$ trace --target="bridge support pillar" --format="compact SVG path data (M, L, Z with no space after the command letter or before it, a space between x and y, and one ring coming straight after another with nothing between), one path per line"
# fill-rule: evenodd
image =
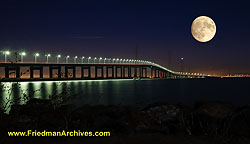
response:
M120 78L123 78L123 66L120 66Z
M68 69L65 65L65 78L68 78Z
M50 78L53 78L53 70L51 66L49 68L49 74Z
M81 67L81 77L83 80L84 76L84 69L82 65Z
M93 78L97 78L97 66L95 66L95 77Z
M40 78L43 78L43 67L41 67L39 71L40 71Z
M137 67L135 65L134 70L134 77L137 77Z
M143 67L142 72L142 77L143 77L147 78L147 67ZM145 77L144 74L144 69L145 71Z
M5 78L9 78L9 68L7 67L5 67Z
M154 69L154 76L156 79L157 74L156 76L157 73L155 72L158 70Z
M76 77L76 68L77 67L73 66L73 76L74 80Z
M101 71L101 78L104 78L104 73L103 68L104 70L103 66L100 67Z
M153 69L151 65L150 70L151 74L150 76L152 79L153 73Z
M115 66L115 78L117 78L117 66Z
M16 78L20 78L20 68L19 65L16 69Z
M128 66L128 78L131 78L131 66Z
M112 78L114 78L114 66L112 66Z
M57 70L58 68L58 78L61 79L61 66L58 66Z
M108 72L109 68L110 67L106 66L106 78L109 78L109 73Z
M34 78L34 73L33 66L30 66L30 78Z
M88 67L88 78L91 78L91 67Z
M122 77L125 78L125 68L127 67L123 66L122 67Z
M139 77L142 78L143 76L143 70L141 65L139 68Z

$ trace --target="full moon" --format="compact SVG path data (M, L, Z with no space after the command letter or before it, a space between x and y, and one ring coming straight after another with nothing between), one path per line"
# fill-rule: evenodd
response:
M193 22L191 26L191 32L193 36L197 41L202 42L207 42L211 40L215 35L216 31L216 26L214 21L210 18L206 16L200 16L196 18Z

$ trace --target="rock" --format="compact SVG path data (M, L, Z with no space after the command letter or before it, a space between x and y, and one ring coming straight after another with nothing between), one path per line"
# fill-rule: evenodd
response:
M135 115L136 111L135 109L129 107L111 106L89 106L87 105L77 109L72 113L71 126L74 129L81 129L95 131L111 131L115 133L133 133L133 128L130 127L133 126L133 115Z
M16 117L20 115L34 116L38 116L41 112L47 112L53 109L52 104L51 106L50 100L33 99L29 100L25 105L13 105L10 112L10 115L14 115L12 116Z
M156 131L161 132L167 134L172 134L178 132L180 128L180 124L178 119L181 112L181 107L177 105L164 104L160 104L156 103L148 106L142 110L142 113L144 118L141 122L137 127L137 130L140 131Z
M196 104L196 106L195 111L199 113L204 113L211 117L220 119L224 119L223 118L231 116L233 113L235 108L232 105L220 102L206 102L202 104L200 103L201 104Z
M4 113L4 112L1 108L0 110L0 136L1 134L0 138L2 136L6 136L9 128L11 125L11 117Z
M244 106L246 107L239 108L231 118L231 121L229 123L229 133L230 135L243 136L249 137L250 135L250 106Z
M225 132L227 128L227 122L228 120L232 115L234 111L234 107L228 104L223 103L219 102L206 102L202 103L196 104L196 106L192 113L191 113L184 118L184 125L189 135L193 134L198 135L216 135L220 134L225 133Z

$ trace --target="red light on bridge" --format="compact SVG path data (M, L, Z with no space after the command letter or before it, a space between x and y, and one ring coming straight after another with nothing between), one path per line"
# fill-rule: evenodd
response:
M162 76L159 77L162 78Z
M155 76L152 76L152 78L155 78Z

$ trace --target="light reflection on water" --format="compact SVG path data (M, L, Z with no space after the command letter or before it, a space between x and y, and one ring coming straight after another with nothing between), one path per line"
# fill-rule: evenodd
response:
M144 106L150 103L158 102L179 103L183 103L189 105L193 105L194 102L198 100L216 100L228 102L237 105L246 105L250 98L250 91L248 90L248 86L250 79L186 79L182 80L87 80L67 81L27 82L14 83L6 82L1 83L1 86L7 86L0 89L0 106L3 107L6 103L8 98L13 101L24 96L22 95L30 95L34 98L45 99L49 99L51 95L59 95L65 87L67 88L66 95L71 96L77 95L77 97L71 101L77 107L85 104L94 105L103 104L107 105L114 104L129 105ZM25 104L27 101L19 101L18 104ZM13 91L8 91L9 88Z
M118 96L113 98L113 95L119 95L120 92L125 92L122 90L120 90L124 82L132 80L84 80L80 81L48 81L44 82L40 81L36 82L18 82L13 83L9 82L4 82L0 84L6 87L0 88L0 95L1 93L0 102L1 107L5 106L8 101L12 101L12 102L18 99L22 99L15 102L18 104L24 104L27 102L23 99L24 95L28 95L32 98L43 99L49 99L53 95L59 95L65 87L67 88L66 95L71 96L77 95L77 98L73 101L76 106L80 106L83 104L88 104L92 105L101 104L120 104L121 100Z

